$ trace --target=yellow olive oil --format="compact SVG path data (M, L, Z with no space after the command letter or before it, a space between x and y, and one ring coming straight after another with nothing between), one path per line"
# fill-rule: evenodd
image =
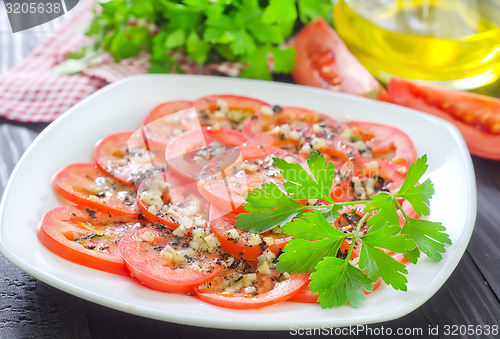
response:
M353 53L365 67L382 81L386 81L393 75L405 78L423 80L457 89L467 89L476 88L491 82L500 77L500 1L496 0L339 0L335 7L334 16L336 29Z

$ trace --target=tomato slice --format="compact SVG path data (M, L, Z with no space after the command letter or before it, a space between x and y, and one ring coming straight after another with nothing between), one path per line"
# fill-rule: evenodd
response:
M146 227L124 237L120 243L119 250L126 266L134 277L138 279L144 285L156 290L173 293L189 293L196 287L210 280L219 273L222 267L217 262L218 255L194 250L189 246L189 238L180 238L171 234L168 229Z
M279 230L274 230L266 232L260 235L242 231L234 227L236 220L236 216L242 211L230 212L225 212L213 205L210 207L210 228L215 236L218 238L221 244L221 248L238 258L254 261L263 253L266 248L277 254L281 251L291 238L291 237Z
M308 281L308 274L304 273L293 273L289 275L277 272L273 269L271 274L263 274L257 273L257 282L252 285L256 292L246 292L244 288L234 291L228 291L224 286L228 276L234 272L230 270L224 271L210 282L210 286L205 285L194 290L196 294L201 300L217 306L234 309L255 309L273 305L286 300L292 297L300 291Z
M200 129L188 131L172 139L166 148L165 155L170 171L182 179L188 181L195 181L199 179L202 169L209 164L212 158L223 153L229 148L240 145L247 141L247 137L239 131L224 128L216 129L204 127Z
M280 171L273 163L272 157L276 157L286 159L291 162L299 162L303 160L284 150L273 147L266 147L251 145L231 149L215 158L209 166L205 167L204 171L198 183L198 189L203 197L223 210L228 211L235 210L246 202L245 197L249 190L261 187L263 183L273 182L279 186L283 183L284 179L280 175Z
M193 107L193 103L191 101L183 100L179 100L177 101L173 101L165 102L159 105L154 108L150 112L146 117L142 125L146 125L153 121L173 114L186 109Z
M159 154L154 152L150 152L145 144L142 132L139 130L135 132L122 132L111 135L99 141L96 146L94 152L94 158L97 165L116 179L124 184L133 184L135 180L140 180L146 177L154 170L156 166L164 163L163 152L164 149L159 148L162 152Z
M138 216L138 210L136 202L136 198L137 192L135 187L121 184L99 168L95 164L85 163L75 163L67 166L54 175L52 179L52 185L55 192L65 199L76 204L88 207L102 211L114 213L125 217L134 218Z
M292 73L295 82L299 84L328 89L371 98L388 101L388 94L382 86L358 61L351 53L336 32L328 25L324 19L318 18L302 29L298 34L295 40L295 48L297 52L296 65Z
M390 126L374 123L353 121L345 123L347 131L342 132L342 135L352 142L361 141L365 144L369 152L376 158L385 158L402 167L398 170L400 170L402 174L406 174L409 165L415 162L417 157L413 143L407 134L396 128Z
M241 131L244 123L247 118L257 113L264 107L269 107L270 105L263 101L247 97L231 95L209 95L196 100L193 104L198 111L198 115L196 119L192 119L192 117L183 117L182 122L186 129L199 129L200 126L214 126Z
M81 265L116 274L128 275L122 259L118 249L118 244L125 235L143 227L140 223L101 211L97 211L77 206L61 206L53 209L45 214L37 229L37 235L41 243L51 251L67 260Z
M291 129L298 129L311 128L314 124L325 125L331 125L333 126L337 124L335 120L327 115L304 108L296 107L283 107L275 105L271 108L263 109L245 121L242 128L243 133L249 136L255 136L261 133L269 131L280 125L288 124Z
M392 78L388 85L394 103L422 111L440 117L454 124L462 134L471 153L477 156L494 160L500 160L500 99L485 96L467 92L463 92L426 85L413 83L397 78Z
M145 218L154 223L160 223L165 225L172 229L176 229L181 225L185 228L189 228L194 225L198 227L205 227L208 219L209 203L202 197L198 193L195 185L184 185L178 180L171 176L167 177L164 173L160 173L153 176L149 177L141 183L138 192L137 204L141 213Z
M298 293L289 299L291 301L305 303L317 303L318 301L319 295L316 294L310 291L309 283L301 289ZM372 284L373 288L371 292L362 291L367 295L375 291L380 285L382 281L382 277L379 277L375 283Z

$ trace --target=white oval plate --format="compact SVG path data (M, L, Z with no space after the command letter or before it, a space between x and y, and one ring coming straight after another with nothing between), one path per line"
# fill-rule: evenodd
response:
M145 75L133 77L106 87L75 106L44 130L28 149L17 165L6 188L0 207L0 250L5 257L27 273L56 288L93 302L129 313L165 321L197 326L232 329L265 330L289 330L290 326L309 327L358 325L386 321L406 315L420 306L440 288L456 267L466 248L473 230L476 213L476 192L474 174L470 156L463 139L455 127L441 119L394 105L318 89L288 84L217 77L176 75ZM259 310L230 310L209 305L191 296L160 293L142 286L132 279L102 272L71 263L50 252L36 239L35 228L45 212L60 204L50 185L50 178L59 169L71 163L91 161L94 144L99 139L115 132L137 129L145 116L152 108L163 101L195 98L214 93L225 93L254 97L275 104L304 107L327 113L338 119L350 119L377 122L394 126L406 132L414 142L418 155L428 154L429 169L426 175L434 182L436 192L431 202L431 220L443 222L453 242L447 249L442 262L436 263L425 257L416 265L409 265L408 292L402 292L383 286L369 296L360 309L347 306L322 310L318 305L287 302Z

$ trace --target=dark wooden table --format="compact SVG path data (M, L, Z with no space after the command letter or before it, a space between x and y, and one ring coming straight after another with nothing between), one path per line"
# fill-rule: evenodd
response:
M256 332L207 329L162 322L131 315L103 307L60 291L26 274L0 256L0 338L145 338L149 337L166 338L279 338L292 337L290 332L260 331ZM427 329L439 327L439 337L454 337L446 334L445 325L469 326L500 326L500 163L473 157L478 191L478 213L474 232L467 250L455 271L441 289L425 304L407 316L388 322L370 325L370 329L392 328L395 334L397 329L422 329L425 337L430 337ZM33 140L47 125L42 123L31 124L11 122L0 117L0 194L4 190L9 176L18 160ZM46 25L38 31L31 30L13 39L5 25L0 25L0 73L4 72L22 59L51 26ZM500 97L499 84L485 90ZM4 18L0 10L0 23Z

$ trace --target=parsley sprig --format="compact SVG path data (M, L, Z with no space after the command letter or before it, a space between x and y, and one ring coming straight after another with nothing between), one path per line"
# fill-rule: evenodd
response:
M406 265L399 262L386 252L391 251L401 253L413 263L417 263L421 251L435 261L441 260L447 244L452 244L441 223L411 217L402 209L400 198L406 199L420 217L430 213L429 204L435 188L429 179L419 183L428 167L426 154L409 167L407 176L398 193L381 192L364 201L356 201L356 205L364 205L364 213L357 222L355 229L352 233L343 233L332 224L339 216L339 210L354 203L350 202L339 203L332 200L330 194L335 177L335 169L332 163L326 163L323 154L312 151L307 162L309 172L299 164L289 163L282 159L274 158L274 163L280 170L285 181L283 185L284 192L274 183L265 184L247 195L244 207L247 212L238 215L235 227L245 231L262 233L280 225L284 232L292 237L279 258L276 270L290 272L309 272L311 281L310 286L311 291L318 294L321 307L327 308L348 303L353 306L360 306L365 298L363 291L371 291L373 283L381 276L383 281L397 290L407 290L407 273ZM345 258L338 256L341 243L350 238L350 247ZM318 199L323 203L313 206L305 206L295 200ZM359 260L356 264L351 258L354 246L360 246ZM399 222L398 211L402 212L405 222L401 229Z
M185 52L190 59L201 65L225 60L242 62L248 65L241 75L248 78L271 79L268 57L273 56L274 72L286 74L292 72L295 62L295 51L293 47L281 47L297 28L321 16L332 22L333 4L331 0L150 0L114 0L100 4L87 34L96 38L96 43L68 56L74 62L68 62L66 68L74 72L79 70L74 61L79 59L82 66L96 62L98 51L103 50L111 53L116 61L139 55L143 50L150 53L151 73L160 73L183 72L178 61L181 52ZM60 67L60 72L64 71L64 67Z

